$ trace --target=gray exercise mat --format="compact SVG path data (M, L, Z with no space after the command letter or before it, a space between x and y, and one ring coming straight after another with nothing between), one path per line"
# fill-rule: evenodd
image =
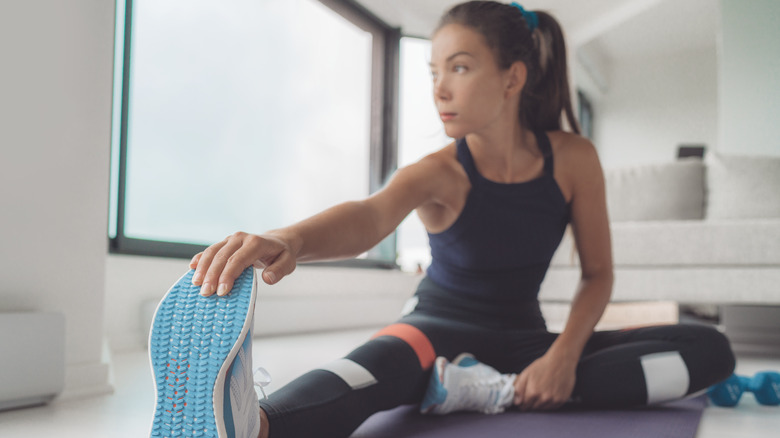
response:
M445 416L424 416L417 413L416 406L405 406L372 415L350 438L456 438L477 437L503 438L518 437L549 438L573 437L582 438L694 438L707 400L704 396L694 398L656 406L621 410L581 410L567 409L555 412L527 412L511 411L497 415L485 415L473 413L458 413Z

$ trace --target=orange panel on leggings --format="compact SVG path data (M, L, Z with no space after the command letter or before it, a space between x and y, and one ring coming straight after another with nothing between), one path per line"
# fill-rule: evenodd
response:
M423 370L429 369L435 360L436 356L435 351L430 341L422 331L412 325L406 324L394 324L384 328L375 334L371 339L383 336L392 336L402 340L412 347L416 354Z

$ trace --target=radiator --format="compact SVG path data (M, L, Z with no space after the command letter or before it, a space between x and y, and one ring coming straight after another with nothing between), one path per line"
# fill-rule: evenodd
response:
M0 313L0 410L43 404L49 402L63 390L65 377L65 316L59 313L29 312L27 313Z

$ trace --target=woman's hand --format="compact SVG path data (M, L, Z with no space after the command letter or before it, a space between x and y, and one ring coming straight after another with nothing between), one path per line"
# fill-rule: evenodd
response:
M515 382L515 394L514 403L520 410L550 410L557 409L569 400L574 388L576 377L576 361L558 359L549 353L543 356L532 363L518 376Z
M256 235L238 232L211 246L204 251L194 256L190 263L190 268L195 270L192 282L196 286L201 284L201 295L210 296L215 292L220 296L226 295L232 288L235 280L246 268L253 265L260 269L264 269L262 276L263 281L268 284L275 284L285 276L293 272L296 266L296 251L288 241L274 234Z

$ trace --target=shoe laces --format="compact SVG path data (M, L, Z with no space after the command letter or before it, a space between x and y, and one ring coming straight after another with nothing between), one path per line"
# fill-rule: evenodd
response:
M255 369L253 374L254 386L259 389L266 401L268 398L264 390L264 388L270 384L272 380L269 372L265 368L259 367Z
M503 412L504 408L500 403L506 396L507 388L512 386L508 384L507 379L500 375L494 377L481 379L465 384L460 395L464 408L472 410L478 410L487 413L498 413Z

